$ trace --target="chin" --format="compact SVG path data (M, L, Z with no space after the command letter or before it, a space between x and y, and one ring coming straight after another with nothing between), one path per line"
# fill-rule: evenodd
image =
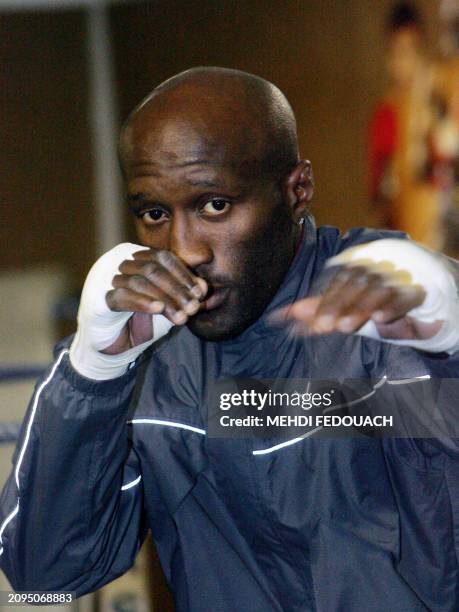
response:
M249 327L253 321L249 320L242 321L241 319L235 320L234 315L225 317L224 313L215 311L199 313L191 318L187 324L188 329L196 336L204 341L217 342L234 339Z

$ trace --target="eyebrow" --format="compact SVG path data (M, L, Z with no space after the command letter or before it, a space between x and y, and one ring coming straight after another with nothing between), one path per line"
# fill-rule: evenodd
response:
M136 202L142 203L146 201L150 201L146 195L147 194L141 193L136 193L132 194L127 194L127 198L130 203L138 203Z
M193 165L215 165L215 161L205 158L191 158L179 164L178 163L179 167L185 167Z
M189 177L185 180L190 186L208 188L214 189L217 188L222 188L225 186L217 181L209 179L193 179ZM140 192L139 193L129 194L127 195L127 199L130 204L142 204L148 202L148 204L154 203L162 206L161 202L153 201L147 194Z
M194 180L190 178L185 179L189 185L194 186L200 187L215 188L222 187L222 184L209 179L196 179Z
M147 195L143 193L136 193L132 194L127 194L128 205L131 210L137 210L141 209L143 205L154 206L158 206L163 208L168 209L169 207L163 203L152 199Z

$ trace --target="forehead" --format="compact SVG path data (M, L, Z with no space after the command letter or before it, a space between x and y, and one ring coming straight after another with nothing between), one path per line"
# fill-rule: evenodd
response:
M178 114L159 112L140 112L133 119L123 135L122 146L123 165L127 176L135 174L137 168L147 165L159 171L168 171L191 167L197 164L224 172L229 172L239 175L254 174L261 158L261 144L259 135L254 127L243 121L235 121L232 113L227 115L209 112L206 116L201 113Z

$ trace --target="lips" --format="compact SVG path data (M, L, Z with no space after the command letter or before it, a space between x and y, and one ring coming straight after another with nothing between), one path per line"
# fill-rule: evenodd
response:
M209 311L213 310L217 308L227 299L230 289L229 287L219 286L220 287L213 286L212 291L209 297L201 303L200 311Z

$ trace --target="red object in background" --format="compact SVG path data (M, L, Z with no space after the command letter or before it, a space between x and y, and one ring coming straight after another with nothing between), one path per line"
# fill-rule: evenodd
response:
M378 200L380 195L380 186L385 172L394 155L397 143L397 115L395 107L389 103L386 102L379 105L374 113L370 123L369 130L368 165L369 170L370 188L370 196L373 201Z

